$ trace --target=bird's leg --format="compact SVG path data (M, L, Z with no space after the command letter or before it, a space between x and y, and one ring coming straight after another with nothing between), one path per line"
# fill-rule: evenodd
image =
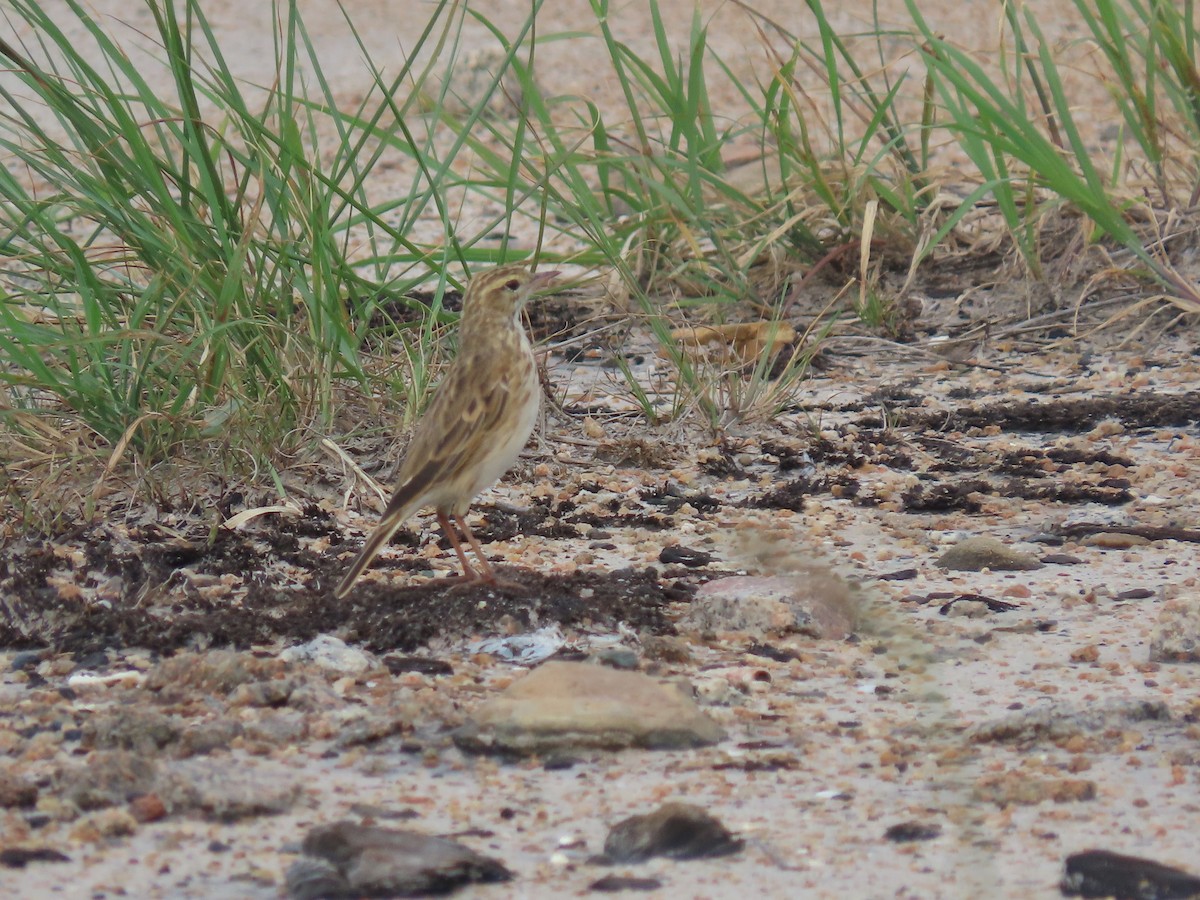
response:
M491 584L497 584L498 580L495 572L484 555L480 545L462 516L454 514L453 519L469 543L482 570L478 576L482 581Z
M463 576L466 581L489 580L494 580L494 575L484 559L479 558L487 568L486 573L482 576L471 566L463 548L456 529L452 524L446 513L439 509L436 513L439 524L455 551L463 570ZM470 531L463 529L477 555L479 554L478 545ZM456 521L461 522L461 517L455 516Z

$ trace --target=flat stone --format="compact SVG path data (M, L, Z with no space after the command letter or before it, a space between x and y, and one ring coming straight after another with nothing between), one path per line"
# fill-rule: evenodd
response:
M853 631L857 620L859 599L853 588L832 570L815 569L804 573L776 576L732 576L705 583L697 592L681 622L683 628L708 633L728 631L744 632L756 637L800 633L813 637L840 640Z
M723 739L724 733L683 691L643 674L584 663L553 661L547 662L480 707L454 735L455 742L463 749L481 752L540 753L578 749L619 749L629 747L672 749L711 745Z
M362 825L344 821L312 829L303 841L302 850L307 858L290 867L286 877L290 896L299 900L313 900L324 897L387 897L444 894L470 882L498 882L510 880L512 875L502 864L454 841L409 831Z
M1013 713L978 725L968 731L969 740L976 743L1006 743L1023 744L1041 741L1061 741L1079 734L1095 734L1113 730L1119 733L1130 724L1149 721L1169 721L1172 717L1165 702L1150 700L1126 700L1122 699L1085 706L1064 704Z
M1011 548L997 539L985 536L974 536L962 541L945 551L935 564L941 568L957 571L980 571L985 568L995 571L1022 571L1038 569L1044 565L1034 555Z
M231 822L250 817L279 814L289 809L302 795L302 786L299 779L277 773L267 773L253 766L238 764L228 759L202 757L171 762L163 768L154 787L167 809L173 813L196 811L217 821Z
M176 693L191 690L222 696L229 693L242 684L275 677L287 667L279 660L258 658L253 653L224 650L211 650L203 653L184 652L163 661L150 670L146 677L146 686L149 690Z

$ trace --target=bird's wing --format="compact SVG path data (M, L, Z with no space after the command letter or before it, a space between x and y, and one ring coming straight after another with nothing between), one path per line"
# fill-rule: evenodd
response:
M487 457L498 437L498 431L509 410L514 388L510 371L486 385L481 376L495 377L491 367L468 364L455 368L441 385L423 418L407 452L398 477L396 489L388 509L399 508L429 494L431 489L439 484L454 485L461 483L464 474L476 467Z

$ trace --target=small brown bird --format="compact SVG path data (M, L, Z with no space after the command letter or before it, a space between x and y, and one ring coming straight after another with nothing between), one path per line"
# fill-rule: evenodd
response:
M519 317L524 302L535 292L551 284L558 272L531 273L522 266L503 266L483 272L472 279L464 295L459 334L459 352L418 425L399 471L396 486L382 519L336 589L335 596L342 599L403 522L422 506L434 506L439 524L455 550L467 579L496 583L496 576L463 517L474 498L509 470L532 431L539 410L541 389L530 343ZM471 567L454 526L460 528L480 564L480 573Z

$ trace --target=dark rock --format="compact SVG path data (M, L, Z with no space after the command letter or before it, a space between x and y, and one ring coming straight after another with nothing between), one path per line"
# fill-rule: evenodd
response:
M1156 596L1156 592L1150 589L1144 588L1133 588L1118 593L1115 599L1120 600L1132 600L1147 599Z
M6 848L0 851L0 866L11 868L23 868L30 862L69 862L70 858L58 850L44 848Z
M1103 850L1089 850L1069 856L1065 863L1065 873L1059 887L1064 895L1095 898L1114 897L1124 900L1171 900L1200 897L1200 877L1154 861Z
M939 824L910 821L890 826L884 833L884 838L897 843L930 840L942 835L942 828Z
M987 613L1001 613L1019 609L1020 605L973 593L960 595L939 607L939 615L952 615L958 617L976 618ZM956 604L964 605L956 609Z
M705 566L712 562L714 557L711 553L674 545L663 548L659 555L659 562L666 564L676 564L688 567L700 567Z
M637 670L639 659L637 653L629 648L615 647L599 651L596 655L597 662L615 669L628 670Z
M30 670L36 667L46 655L46 651L42 650L35 651L22 651L14 656L11 663L10 670L15 672L28 669Z
M630 876L623 876L612 874L593 882L588 886L588 890L594 892L617 892L634 890L641 891L657 890L663 886L660 880L653 878L642 878Z
M413 672L426 675L453 675L453 666L444 660L413 656L404 656L393 654L384 657L382 661L385 666L392 675L396 675L408 672Z
M888 573L884 573L876 576L877 580L884 581L895 581L910 580L916 578L918 574L918 570L914 568L905 568Z
M1044 564L1063 565L1077 565L1083 563L1083 559L1073 555L1064 553L1054 553L1041 556L1041 560Z
M511 879L511 873L498 861L481 855L454 841L412 832L360 825L344 821L312 829L304 839L302 849L306 857L289 868L287 878L289 894L298 900L313 900L324 897L389 897L447 893L469 882L499 882Z
M614 862L639 862L658 855L678 859L687 859L727 855L740 851L744 845L743 841L734 837L721 823L702 808L690 804L668 803L651 813L627 818L612 827L605 841L604 852Z

